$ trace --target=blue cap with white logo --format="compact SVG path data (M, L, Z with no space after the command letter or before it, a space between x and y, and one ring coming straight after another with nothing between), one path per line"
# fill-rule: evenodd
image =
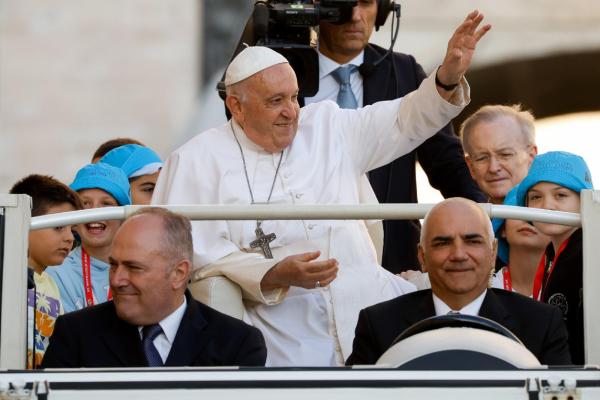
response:
M88 189L99 189L103 190L112 196L120 206L131 204L130 191L130 187L129 182L124 172L119 168L104 163L100 163L89 164L80 169L77 173L75 179L70 186L74 191L78 191Z

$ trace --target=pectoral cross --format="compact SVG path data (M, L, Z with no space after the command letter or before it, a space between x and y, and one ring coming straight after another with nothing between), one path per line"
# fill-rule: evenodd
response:
M260 247L265 257L271 259L273 258L271 250L269 243L273 241L276 237L275 233L272 233L265 235L263 231L260 226L256 227L255 232L257 239L251 242L250 245L251 248L255 248Z

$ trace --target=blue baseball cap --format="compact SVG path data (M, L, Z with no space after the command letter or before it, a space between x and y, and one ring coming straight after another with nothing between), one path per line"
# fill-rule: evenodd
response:
M506 239L501 236L501 232L506 220L502 218L493 218L492 223L494 231L494 234L498 242L497 255L503 263L508 264L509 260L509 245ZM517 206L517 193L519 186L519 184L510 190L505 197L503 205L513 206Z
M126 175L121 169L104 163L99 162L94 164L89 164L85 166L78 171L74 180L70 186L74 191L78 191L86 189L99 189L103 190L112 196L116 200L118 204L122 206L131 204L130 191L130 186Z
M517 205L522 206L526 206L526 194L533 186L540 182L550 182L565 187L578 193L584 189L593 189L591 174L587 165L582 157L568 152L558 151L553 151L539 155L535 157L527 175L518 186L517 199Z
M151 149L147 147L134 144L127 144L116 148L105 154L99 161L122 169L128 178L133 178L157 172L164 165L159 156Z

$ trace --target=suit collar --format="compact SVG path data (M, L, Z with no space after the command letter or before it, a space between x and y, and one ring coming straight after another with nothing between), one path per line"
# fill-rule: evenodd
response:
M522 337L519 328L519 324L514 318L506 309L492 289L488 289L480 310L479 316L493 320L504 326L512 332L518 337Z
M189 366L198 358L198 354L202 351L211 338L206 331L208 323L202 314L200 307L187 290L186 292L187 308L179 326L175 339L164 366Z
M381 100L391 99L391 97L386 96L382 98L382 88L386 88L385 93L389 90L388 86L392 84L396 85L396 81L390 82L391 72L390 74L391 64L388 59L385 59L376 66L376 73L374 72L367 76L363 76L363 106L369 105ZM370 44L368 44L364 51L364 64L372 64L381 58L385 51L380 53L377 48Z
M416 306L408 309L402 313L406 321L407 326L411 326L416 323L426 318L430 317L435 316L435 310L432 297L432 293L430 289L425 290L421 290L413 293L412 295L416 297Z

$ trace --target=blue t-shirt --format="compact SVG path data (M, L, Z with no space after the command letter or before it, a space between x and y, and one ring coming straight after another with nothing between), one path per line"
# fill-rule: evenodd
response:
M81 246L77 247L67 256L62 264L58 266L49 267L45 270L54 280L60 291L60 298L62 302L65 313L75 311L84 308L86 303L82 269ZM94 304L106 302L109 289L109 264L90 256L92 289L93 289Z

